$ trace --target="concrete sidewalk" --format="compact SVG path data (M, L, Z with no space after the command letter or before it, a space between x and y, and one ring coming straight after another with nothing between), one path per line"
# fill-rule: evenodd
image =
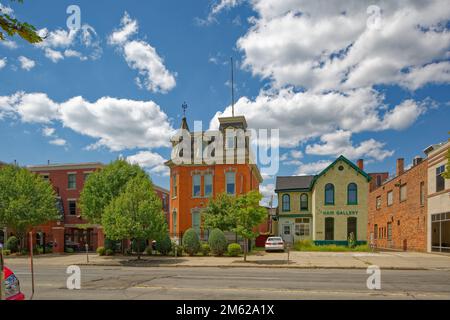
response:
M386 252L372 253L350 252L300 252L292 251L290 255L290 260L287 264L287 253L269 253L261 252L248 256L247 262L243 263L243 257L207 257L197 256L193 257L185 256L179 257L145 256L139 261L134 257L124 256L100 257L93 253L89 255L89 264L85 254L45 255L35 256L34 265L63 266L74 265L111 266L158 267L245 267L264 268L268 267L275 268L301 268L305 269L312 268L341 269L365 269L370 265L378 265L381 269L404 270L450 270L450 255L444 255L410 252ZM6 265L24 265L29 264L29 257L6 257Z

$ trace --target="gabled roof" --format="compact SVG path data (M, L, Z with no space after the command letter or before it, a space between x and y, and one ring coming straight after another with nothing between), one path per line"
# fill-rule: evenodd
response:
M318 174L317 175L297 176L280 176L276 178L276 183L275 192L282 191L280 190L286 191L291 190L295 191L297 190L302 191L306 191L311 190L315 182L323 175L329 170L339 161L343 161L356 171L363 176L369 181L371 180L371 177L352 162L343 156L341 155L336 159L327 167Z
M275 191L280 190L292 190L305 189L309 189L313 180L315 176L311 175L307 175L309 176L278 176L276 179L276 184Z
M315 177L313 182L312 183L312 187L317 180L317 179L323 175L333 167L337 162L342 160L343 161L360 174L366 178L368 182L372 179L371 178L367 173L362 170L352 162L342 155L340 155L337 159L333 161L330 165L323 170L317 175Z

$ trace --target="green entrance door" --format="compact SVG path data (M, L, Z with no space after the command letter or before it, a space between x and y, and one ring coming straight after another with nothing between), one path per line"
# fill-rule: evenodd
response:
M325 240L334 240L334 218L332 217L329 217L325 218Z

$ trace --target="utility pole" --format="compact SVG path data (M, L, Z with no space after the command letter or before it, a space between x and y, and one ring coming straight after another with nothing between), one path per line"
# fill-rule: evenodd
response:
M32 285L32 293L30 299L31 300L32 300L34 295L35 289L34 269L33 256L33 233L31 230L29 233L30 255L30 266Z
M230 58L231 62L231 89L232 107L232 115L234 118L234 68L233 59L232 57Z

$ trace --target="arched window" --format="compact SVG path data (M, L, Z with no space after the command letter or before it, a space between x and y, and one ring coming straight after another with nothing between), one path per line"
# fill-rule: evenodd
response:
M357 204L357 185L354 183L349 183L347 189L347 204L352 205Z
M282 211L290 211L290 196L288 194L284 194L282 197Z
M328 205L334 205L334 185L330 183L329 183L325 185L325 204Z
M300 200L300 210L308 210L308 198L307 194L303 193L302 195L301 193Z

